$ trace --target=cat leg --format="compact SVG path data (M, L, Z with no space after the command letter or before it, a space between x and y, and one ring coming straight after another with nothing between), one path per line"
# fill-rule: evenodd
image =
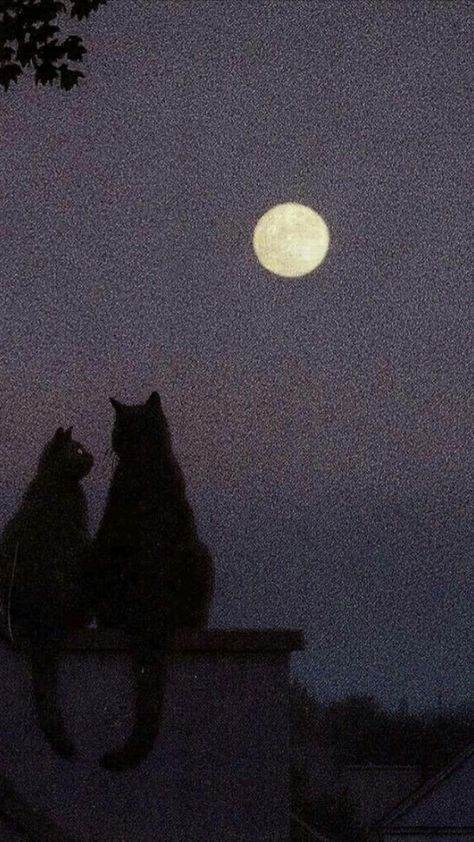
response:
M49 641L41 640L31 644L31 664L34 695L40 727L48 742L55 752L63 758L71 759L75 753L75 748L72 742L67 736L58 702L58 678L59 656L57 645Z
M158 644L151 641L134 640L132 644L132 653L134 669L136 699L135 704L135 722L131 733L122 749L105 754L100 761L101 766L109 770L118 771L136 767L152 751L160 727L165 685L167 674L167 657L165 649L166 644L164 640Z

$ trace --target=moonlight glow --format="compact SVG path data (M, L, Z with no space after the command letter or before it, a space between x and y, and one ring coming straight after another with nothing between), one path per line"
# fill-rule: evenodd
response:
M324 219L311 208L295 203L285 203L272 207L258 221L253 234L253 248L260 263L271 272L284 277L298 277L313 271L325 258L329 245L329 231Z

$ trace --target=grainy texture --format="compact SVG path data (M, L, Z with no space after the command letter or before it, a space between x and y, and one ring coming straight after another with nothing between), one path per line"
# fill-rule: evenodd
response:
M2 645L14 643L17 635L22 635L28 642L31 661L32 682L40 727L54 750L64 757L72 757L74 748L65 731L58 699L58 642L69 630L82 627L88 618L82 600L80 576L81 557L89 542L86 499L80 482L92 468L93 458L80 443L72 439L72 430L59 427L42 452L35 475L26 490L17 512L7 523L0 538L0 612Z
M29 805L44 814L78 842L103 842L108 839L130 842L287 842L289 815L289 738L288 695L290 649L302 642L298 631L262 630L208 630L208 645L188 651L178 651L170 656L161 734L152 753L139 767L117 775L101 768L99 760L104 751L126 739L134 713L134 697L129 655L122 650L94 648L63 652L60 675L61 697L68 731L78 747L78 757L72 764L55 756L35 728L26 665L17 654L0 647L0 768ZM238 651L239 643L247 633L252 635L253 651ZM282 648L282 637L286 638L286 652ZM273 652L270 642L274 637L276 645ZM227 638L226 646L221 648L223 636Z
M207 627L214 586L214 564L208 549L199 539L192 510L187 498L184 477L172 449L171 436L159 395L155 390L144 404L129 407L111 398L116 414L112 435L113 451L118 460L111 483L104 513L89 553L84 555L84 582L88 603L100 627L124 629L128 634L133 656L136 686L136 710L132 730L125 747L102 758L106 767L117 770L131 767L142 761L151 750L160 729L162 702L166 684L166 659L161 653L179 628L203 629Z
M30 474L35 455L60 413L100 458L88 487L97 520L112 469L106 456L112 415L106 396L139 403L154 389L161 391L204 540L216 556L218 574L212 624L304 626L309 648L295 659L299 673L321 696L365 691L395 706L402 692L411 703L437 703L440 688L451 701L462 701L473 692L471 663L472 467L469 447L472 274L468 164L471 147L472 2L345 0L133 0L111 0L85 23L71 27L87 44L86 76L76 91L36 88L26 76L1 97L0 192L0 360L2 492L5 510L11 504L10 487L21 488ZM254 222L272 203L301 200L326 218L332 237L327 259L317 272L297 282L266 273L252 256Z

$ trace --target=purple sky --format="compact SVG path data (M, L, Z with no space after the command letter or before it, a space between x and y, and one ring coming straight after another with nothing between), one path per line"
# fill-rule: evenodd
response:
M304 626L309 648L296 664L321 693L354 690L431 700L439 693L458 701L473 691L468 669L472 647L471 503L472 463L468 434L468 397L471 392L472 275L468 270L468 166L473 126L469 92L472 45L472 10L466 1L393 3L329 0L148 2L112 0L85 25L74 25L88 45L87 78L74 93L35 88L29 77L1 97L0 174L0 352L2 485L22 488L32 474L40 448L58 424L70 425L99 458L89 485L100 496L109 479L110 394L130 403L143 401L154 387L160 390L205 538L215 550L219 570L215 622ZM322 268L300 280L279 279L260 268L251 251L252 228L261 212L280 201L300 201L320 211L331 229L332 247Z

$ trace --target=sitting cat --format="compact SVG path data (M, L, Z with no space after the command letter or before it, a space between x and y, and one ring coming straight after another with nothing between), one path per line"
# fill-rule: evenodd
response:
M199 540L192 511L186 497L184 478L172 450L170 434L158 393L154 392L144 405L126 406L111 398L116 414L111 444L119 460L112 479L105 510L84 571L92 603L99 625L121 627L128 632L136 676L136 707L134 727L123 749L103 756L101 763L105 768L118 770L135 766L151 751L158 732L165 680L166 664L165 650L176 629L184 627L202 628L207 625L214 578L213 563L208 550Z
M13 644L22 639L27 645L31 659L34 694L40 725L51 746L61 757L72 757L75 747L66 735L57 697L58 671L58 641L70 629L83 625L85 620L80 594L80 555L88 544L87 507L80 481L89 473L93 463L92 457L81 444L72 440L71 429L59 428L42 453L36 474L28 487L17 512L7 523L0 540L0 600L4 636Z

